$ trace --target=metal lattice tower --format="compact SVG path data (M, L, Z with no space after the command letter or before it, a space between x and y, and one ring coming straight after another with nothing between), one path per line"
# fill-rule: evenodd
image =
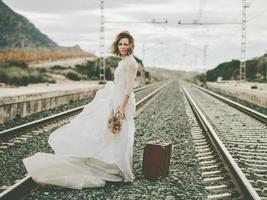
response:
M101 0L100 3L100 40L99 59L100 75L100 80L105 80L105 70L106 66L105 57L105 41L104 22L105 24L104 17L104 0Z
M246 80L246 10L247 6L246 4L246 0L242 0L242 16L241 33L241 52L240 69L240 80Z
M203 59L203 64L204 66L202 67L206 68L207 54L207 45L204 45L203 56L204 61Z
M192 47L192 48L197 50L203 53L203 67L206 68L207 56L207 49L208 45L206 44L205 44L203 49L201 49L190 44L186 43L185 45L184 43L185 48L188 46ZM185 51L183 55L182 54L183 58L184 60L185 55Z

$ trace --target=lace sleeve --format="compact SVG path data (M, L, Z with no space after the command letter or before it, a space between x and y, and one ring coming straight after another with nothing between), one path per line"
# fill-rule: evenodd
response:
M130 96L133 90L134 86L134 84L137 72L138 66L137 62L133 59L135 58L127 58L127 60L125 60L126 76L126 88L124 94Z

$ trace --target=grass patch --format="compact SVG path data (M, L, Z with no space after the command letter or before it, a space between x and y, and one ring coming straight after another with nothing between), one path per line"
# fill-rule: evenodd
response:
M52 67L47 69L47 71L54 74L58 74L62 75L71 80L78 81L82 79L88 79L85 75L81 74L75 69L71 67L66 67L58 65L56 65Z
M0 82L2 82L9 85L21 86L25 86L29 84L30 83L36 83L43 82L54 83L55 81L46 77L43 73L42 71L33 68L29 68L27 64L22 62L9 62L11 63L4 64L0 66Z

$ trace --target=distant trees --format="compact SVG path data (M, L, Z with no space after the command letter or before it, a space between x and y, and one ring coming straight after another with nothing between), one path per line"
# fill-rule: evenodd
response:
M86 63L82 64L75 65L75 67L68 66L68 67L57 65L51 67L29 68L27 63L25 60L33 59L48 58L50 55L53 59L57 56L68 56L62 51L61 53L56 51L52 55L51 51L47 51L37 52L30 53L30 52L13 51L5 52L0 50L0 59L7 62L0 63L0 82L16 85L27 85L28 83L47 82L56 82L53 79L53 74L57 74L62 75L69 79L76 81L83 80L99 80L100 70L100 62L99 58L92 61L87 61ZM119 63L120 58L116 57L106 57L105 80L114 80L114 72ZM149 81L150 77L149 72L145 71L140 65L141 62L138 59L139 67L137 75L140 79L141 75L145 80Z
M99 78L100 71L99 60L95 60L97 61L87 61L86 64L80 65L76 65L77 71L82 74L85 74L88 78L89 79L94 80L98 80ZM110 63L107 62L106 65L105 72L106 80L112 80L113 78L113 73L111 69Z
M223 77L223 80L227 80L234 79L233 74L234 76L235 72L239 70L240 63L241 62L237 60L233 60L229 62L225 62L223 63L218 65L215 69L207 71L207 81L216 81L219 76Z
M216 81L218 77L222 77L224 81L225 80L239 80L240 72L240 61L238 60L232 60L232 61L219 64L216 68L207 71L207 81ZM267 59L263 55L262 57L256 58L249 60L246 61L246 79L249 80L256 80L261 81L265 75L266 73L267 63Z

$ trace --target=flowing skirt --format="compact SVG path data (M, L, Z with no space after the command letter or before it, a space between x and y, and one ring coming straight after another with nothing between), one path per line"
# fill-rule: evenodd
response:
M48 142L56 154L38 153L22 160L29 174L37 183L54 185L77 189L81 189L87 187L103 187L106 181L116 181L131 182L135 179L132 170L132 157L135 127L133 118L135 111L135 102L134 93L130 97L125 112L126 119L123 122L121 132L117 135L113 135L107 128L107 122L112 110L116 108L122 101L123 93L112 81L108 81L104 88L97 91L94 99L84 107L83 111L80 113L68 123L54 131L49 137Z

